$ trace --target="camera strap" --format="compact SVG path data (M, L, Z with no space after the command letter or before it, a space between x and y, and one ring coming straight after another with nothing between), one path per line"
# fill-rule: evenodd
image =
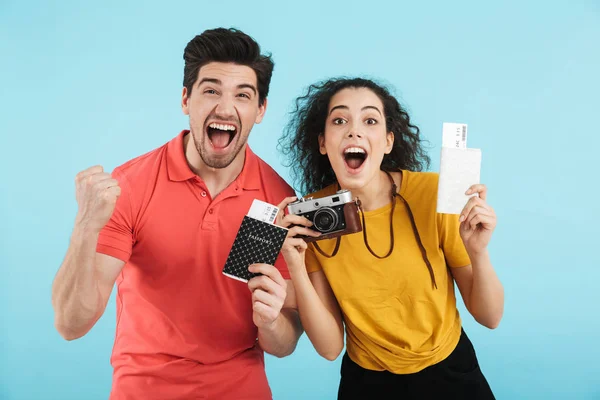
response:
M390 215L390 246L389 250L386 255L382 256L375 253L371 248L368 242L367 233L366 223L364 213L361 206L360 201L358 201L359 210L361 214L362 221L363 227L363 235L365 244L370 253L375 257L379 259L384 259L390 256L393 251L394 247L394 240L393 219L395 208L396 202L395 197L397 196L401 197L397 192L397 186L390 173L386 171L384 171L390 180L392 186L391 191L391 195L392 207Z
M322 255L327 258L331 258L336 255L339 249L341 240L340 236L339 236L337 237L336 238L336 244L332 253L333 254L328 255L321 249L316 241L313 244L317 251Z

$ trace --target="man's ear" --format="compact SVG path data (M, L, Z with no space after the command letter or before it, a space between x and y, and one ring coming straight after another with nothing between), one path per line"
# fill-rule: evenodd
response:
M263 104L259 106L259 112L255 120L255 123L258 124L261 122L266 112L268 100L265 97Z
M319 146L319 150L322 155L326 155L327 153L325 146L325 140L324 135L322 132L318 137Z
M188 94L187 89L186 87L183 88L182 97L182 102L181 104L183 113L186 115L189 115L189 110L188 106L189 98Z
M388 132L386 135L386 141L385 154L390 154L391 150L392 152L395 137L393 132Z

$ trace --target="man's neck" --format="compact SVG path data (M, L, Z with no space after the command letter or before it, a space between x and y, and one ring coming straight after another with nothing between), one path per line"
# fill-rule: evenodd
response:
M199 155L189 134L184 139L184 145L187 162L191 170L203 180L206 185L208 191L213 199L233 182L239 175L243 168L245 160L245 147L241 149L237 157L225 168L214 168L207 166Z
M392 185L387 175L383 171L379 171L375 178L361 188L351 190L353 197L358 197L361 202L361 206L364 211L371 211L383 207L391 202L391 191ZM392 173L397 185L399 184L396 174Z

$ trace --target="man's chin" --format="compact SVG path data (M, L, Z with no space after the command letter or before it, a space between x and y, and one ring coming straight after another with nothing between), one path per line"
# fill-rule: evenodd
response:
M216 169L221 169L226 168L236 160L244 151L246 142L240 144L241 138L237 134L226 147L220 148L214 147L210 141L205 138L201 141L196 141L196 148L204 164L208 167Z
M211 151L203 151L199 153L205 165L211 168L220 169L226 168L234 162L243 150L242 149L231 149L230 151L220 154L216 154Z
M202 162L208 167L216 169L222 169L228 167L232 163L235 158L229 155L225 156L217 156L204 154L201 154Z

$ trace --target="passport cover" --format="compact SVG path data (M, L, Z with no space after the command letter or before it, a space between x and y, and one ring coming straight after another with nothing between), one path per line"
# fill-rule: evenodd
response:
M252 264L259 263L274 265L275 262L287 235L288 229L266 222L255 219L246 215L243 219L223 269L223 274L231 278L246 282L252 278L262 274L255 274L248 271L248 267Z

